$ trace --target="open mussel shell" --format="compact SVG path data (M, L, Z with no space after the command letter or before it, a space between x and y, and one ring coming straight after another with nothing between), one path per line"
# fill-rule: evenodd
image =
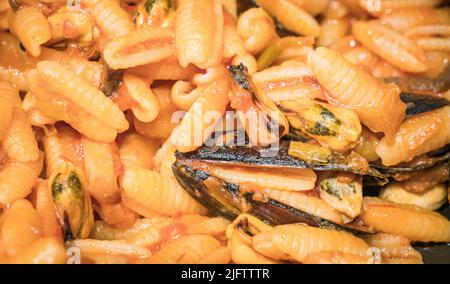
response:
M356 168L349 164L343 155L336 153L331 157L329 163L322 163L304 160L294 157L288 154L290 140L284 138L280 143L279 148L240 147L222 147L216 146L208 147L204 147L194 152L188 153L175 153L178 159L201 161L227 165L237 165L253 167L278 168L303 169L312 169L318 171L330 171L349 172L364 176L370 176L379 181L379 183L384 184L387 182L385 176L375 169L370 167L366 169Z
M406 93L401 93L401 99L407 106L406 112L406 116L409 117L430 111L442 108L450 105L450 101L445 98L429 95L416 94Z
M233 220L241 214L245 213L253 215L267 223L274 226L278 225L296 223L304 223L316 227L347 231L358 236L365 236L368 234L374 233L371 229L356 221L350 224L340 225L289 206L278 201L269 199L269 200L260 201L253 198L253 193L247 192L241 192L239 185L214 178L218 181L218 186L212 187L207 187L206 182L211 176L204 171L195 169L191 167L182 161L178 161L173 166L173 172L180 185L195 199L207 208L212 214L224 217L228 219Z

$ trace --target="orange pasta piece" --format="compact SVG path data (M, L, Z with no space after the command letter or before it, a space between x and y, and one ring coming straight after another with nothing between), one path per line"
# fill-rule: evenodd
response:
M153 159L160 145L157 141L148 139L136 133L132 133L127 135L120 141L119 146L119 151L121 162L125 168L133 166L137 166L148 169L152 169L154 165Z
M63 241L62 229L58 221L55 208L51 194L48 188L48 182L43 180L38 180L37 184L34 190L35 200L35 208L41 219L42 232L45 237L53 238L59 241Z
M135 222L138 217L138 215L129 209L121 202L120 203L112 204L103 203L94 205L95 210L100 216L102 220L108 224L117 228L129 228L133 226Z
M446 218L435 212L431 211L412 205L402 205L396 204L376 198L364 197L364 210L361 219L367 224L374 227L378 231L395 235L401 235L412 241L433 242L450 242L450 221Z
M221 244L214 237L203 235L194 235L190 236L185 236L166 245L158 252L148 259L145 263L154 264L194 264L199 263L209 255L221 247Z
M223 28L224 22L222 4L220 0L179 0L178 4L176 22L176 43L177 53L181 66L186 67L191 63L203 69L217 65L221 60L223 45Z
M3 244L5 250L8 255L13 257L15 256L24 250L31 244L42 236L41 221L38 214L31 204L28 200L19 200L12 205L4 214L1 227L0 234Z
M348 107L352 109L356 112L362 123L375 132L384 132L388 138L392 138L400 127L405 115L406 106L400 99L400 89L394 85L385 85L358 68L349 63L338 53L325 48L318 47L309 59L309 63L321 85L329 91L330 95L328 99L330 103Z
M72 71L58 63L47 61L40 61L37 66L38 78L29 78L28 82L33 82L32 91L40 97L45 98L52 94L56 95L63 100L68 101L99 119L103 123L116 130L122 132L128 129L129 125L124 115L117 106L109 99L105 97L103 93L92 85L87 81L79 77ZM69 119L68 124L73 122Z
M135 67L127 69L127 72L143 78L149 82L152 82L156 80L170 80L174 81L181 80L189 80L192 76L192 75L198 71L198 68L191 64L185 68L181 66L178 60L177 56L173 55L158 62L153 63Z
M62 242L59 242L54 239L50 238L43 238L34 242L26 248L26 249L16 256L13 263L22 264L66 264L66 250Z
M23 6L16 12L12 21L11 29L17 36L30 54L35 57L39 56L41 52L41 45L45 43L51 39L51 32L49 24L47 20L43 14L37 8L31 7Z
M102 64L98 62L88 60L80 56L75 55L64 52L58 51L54 49L43 47L40 56L31 61L31 65L35 67L39 61L52 61L60 64L70 69L77 74L77 75L90 82L95 86L98 87L101 85L102 81L105 76Z
M1 167L0 174L0 204L9 204L17 200L25 198L30 194L35 183L42 170L43 164L43 155L41 154L38 160L30 162L21 162L9 160Z
M193 105L172 135L172 143L180 152L190 152L202 146L204 141L209 137L214 130L214 127L225 112L226 108L229 103L228 91L229 91L228 81L224 80L220 80L213 83L205 89L203 94Z
M307 35L318 36L320 33L320 27L315 18L308 14L305 10L294 4L288 0L280 0L276 1L270 0L256 0L256 3L267 11L283 24L284 27L289 30L301 35Z
M176 52L174 44L173 46L174 35L172 30L167 28L149 27L130 32L110 42L105 46L103 54L105 60L112 69L123 69L147 64L154 63L171 56Z
M139 120L146 123L154 121L157 117L159 113L160 109L158 100L155 96L150 88L150 86L145 83L145 81L133 75L125 74L123 80L123 84L119 90L119 94L116 101L123 110L131 109L135 117Z
M235 21L232 16L228 13L224 11L224 28L223 32L224 36L223 43L223 58L230 58L236 55L245 53L245 50L243 42L238 33Z
M362 240L348 233L337 231L330 229L322 229L299 224L277 226L270 231L257 234L252 241L254 249L263 254L267 253L266 249L273 245L272 253L281 253L277 256L285 255L285 258L295 260L302 263L310 254L329 251L334 251L346 254L350 254L361 257L366 256L368 252L369 246Z
M352 30L356 39L362 43L365 47L401 70L414 73L423 72L428 69L426 57L422 49L409 39L400 34L376 22L354 22L352 25Z
M24 75L24 71L28 68L29 61L28 58L27 53L23 51L20 47L20 43L18 39L12 35L8 33L0 33L0 80L6 81L11 83L16 87L23 91L27 91L28 89L27 83Z
M97 200L102 203L117 203L120 199L120 193L117 182L117 168L118 166L112 150L114 146L95 142L83 137L84 165L90 194Z
M428 152L441 148L450 142L450 106L442 109L414 116L408 119L401 125L400 129L395 136L395 142L393 143L386 139L382 139L376 149L377 154L381 157L383 164L389 166L404 162L410 161L415 157Z
M358 0L361 7L374 16L379 16L383 14L388 14L393 11L401 10L406 8L417 7L431 7L439 5L443 0L404 0L400 1L396 0L378 0L374 1L368 0Z
M122 9L118 0L82 0L82 3L88 7L88 10L93 17L103 33L111 38L119 37L125 35L134 29L134 25L132 21L131 16L126 11Z
M381 22L391 27L395 30L401 33L405 33L416 27L426 25L432 25L441 24L446 25L450 24L450 11L448 8L440 9L434 9L427 7L410 7L412 8L407 8L383 15L380 19Z
M3 145L8 153L9 157L18 161L25 162L32 161L36 161L39 157L39 151L35 136L30 124L27 116L24 110L20 107L13 108L14 109L11 123L9 129L5 135L3 142Z

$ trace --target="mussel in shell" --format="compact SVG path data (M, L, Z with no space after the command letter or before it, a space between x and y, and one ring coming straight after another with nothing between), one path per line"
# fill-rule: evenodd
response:
M250 147L204 147L192 153L176 153L177 160L173 167L173 171L180 185L198 201L210 210L213 214L222 216L232 220L242 213L251 214L272 225L295 223L299 222L318 227L349 231L356 234L363 234L372 233L372 229L359 222L355 213L347 224L321 216L317 216L289 205L284 198L275 198L276 194L261 195L256 191L252 191L248 183L242 181L241 177L224 179L223 175L218 175L216 168L231 167L241 175L249 169L259 169L259 171L276 170L273 172L309 170L321 171L326 175L333 172L347 172L355 176L370 175L384 182L388 181L376 170L371 168L363 169L356 167L346 161L346 157L342 154L332 154L326 163L305 158L303 159L289 155L289 140L283 140L277 155L271 157L261 155L262 148ZM336 193L336 200L342 201L342 197L347 189L351 189L356 194L360 187L358 194L362 197L360 177L348 187L336 187L334 191L329 188L324 189L330 196ZM327 182L334 180L331 176L318 182L319 187ZM320 194L321 188L316 187L316 194Z
M177 159L202 161L227 165L236 165L256 167L284 168L299 169L312 169L318 171L330 171L349 172L365 176L371 176L378 179L382 184L387 182L386 177L374 168L358 166L356 163L351 163L351 158L358 154L346 155L333 151L326 161L310 159L303 159L295 157L289 154L289 149L291 144L291 140L283 139L280 143L279 148L241 147L224 147L218 146L204 147L194 152L186 153L176 153ZM271 153L276 153L276 155L271 155Z

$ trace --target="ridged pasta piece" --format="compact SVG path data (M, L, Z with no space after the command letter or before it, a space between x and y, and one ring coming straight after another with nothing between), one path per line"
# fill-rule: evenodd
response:
M95 116L89 113L82 110L77 110L77 114L73 120L70 120L70 125L85 136L95 141L106 143L111 143L115 141L117 134L117 130L107 124Z
M35 63L30 64L36 66L39 61L50 61L58 63L70 69L74 72L79 76L88 81L93 85L97 87L101 85L102 81L106 75L101 63L93 61L90 61L82 57L64 52L49 48L43 47L41 51L41 55L35 59Z
M141 215L151 217L159 214L163 216L173 216L180 213L199 213L203 212L203 208L179 185L173 176L170 168L165 170L161 173L137 167L126 168L121 180L122 196L125 203L129 207Z
M131 68L127 69L127 72L143 78L149 82L152 82L156 80L171 80L175 81L180 80L190 80L193 74L197 72L198 68L191 64L185 68L181 66L178 60L177 56L173 55L158 62L153 63Z
M308 255L319 252L334 251L346 254L350 254L362 257L367 255L369 247L364 241L348 233L337 231L330 229L324 229L312 227L300 224L278 226L268 232L260 233L253 237L252 244L256 251L265 254L267 248L271 246L280 253L285 255L287 259L295 260L302 263ZM269 257L270 255L265 255Z
M3 146L6 150L10 158L18 161L25 162L29 162L36 161L39 157L39 151L35 136L30 124L27 116L24 110L20 107L15 107L13 111L12 121L9 128L4 137L3 141Z
M23 45L30 54L35 57L39 56L41 52L41 45L45 43L51 39L51 32L49 24L47 20L38 8L24 6L19 9L15 14L13 19L10 28L14 34L16 34L19 39Z
M302 193L282 191L280 190L263 190L267 197L292 207L303 211L315 216L319 216L320 217L339 224L343 223L343 221L340 212L338 211L323 200L319 198L307 195Z
M428 69L426 57L421 48L412 41L400 34L376 22L363 22L359 21L352 24L352 30L355 38L371 51L387 61L401 70L414 73L423 72Z
M66 264L66 250L62 242L58 242L58 241L52 238L43 238L33 242L33 243L26 247L26 249L17 255L14 259L14 263L19 264Z
M401 1L393 0L380 0L374 1L362 0L358 0L361 7L374 16L379 16L383 14L402 9L406 8L417 7L431 7L439 5L443 0L405 0Z
M116 130L122 132L128 129L129 125L124 115L117 106L100 91L93 86L87 81L77 76L76 73L58 63L47 61L40 61L37 66L37 70L39 78L38 82L33 82L32 91L42 97L48 96L49 93L54 94L63 99L69 101L73 104L99 119L103 123Z
M441 148L450 142L450 107L441 109L411 117L404 122L395 136L395 142L391 143L386 139L382 139L376 149L377 154L381 157L383 164L389 166L408 161L419 155Z
M159 148L159 143L154 140L147 139L141 135L136 133L132 133L127 135L120 141L119 146L119 153L122 165L126 168L134 166L138 166L147 169L153 169L154 166L153 159L156 153Z
M167 28L149 27L130 32L109 42L105 47L103 53L104 58L109 67L116 70L128 68L157 62L173 55L176 51L173 41L174 41L174 34L172 30Z
M341 38L346 34L350 26L350 21L347 17L343 19L327 19L323 20L321 24L321 28L319 38L317 43L319 47L320 46L328 47Z
M96 24L100 27L101 31L107 36L111 38L119 37L125 35L135 29L131 17L126 11L122 9L118 0L82 0L82 4L86 5L88 8L88 10L95 20Z
M228 92L229 88L227 80L221 80L213 83L206 88L201 96L192 106L172 135L172 143L180 152L189 152L201 147L214 130L214 127L219 120L223 115L229 102Z
M193 235L189 236L185 236L166 245L158 252L149 258L145 263L152 264L196 264L200 262L209 255L221 247L221 244L213 237L205 235Z
M318 36L320 32L320 27L317 21L309 14L303 9L288 0L256 0L256 3L274 17L287 29L301 35L305 35Z
M48 188L48 184L47 180L38 180L34 190L35 202L35 207L37 212L40 217L43 236L45 237L52 238L59 241L63 241L62 229L58 221L55 208L51 194Z
M111 145L94 142L86 138L82 139L84 159L84 167L86 174L90 195L100 202L103 203L117 203L120 199L120 193L117 181L118 176L117 174L119 165L117 163L117 158L113 157L116 155L113 151L115 145Z
M178 5L176 19L176 43L177 53L181 66L186 67L191 63L203 69L217 65L221 60L223 45L223 28L224 22L222 5L220 0L179 0Z
M315 51L309 58L309 63L320 84L331 94L328 98L330 103L348 107L355 111L363 124L370 128L374 132L384 132L388 138L392 138L400 127L405 115L406 106L400 99L400 89L394 85L385 85L358 68L349 63L338 53L325 48L319 47Z
M142 79L133 75L125 74L123 78L123 84L119 90L119 94L116 100L122 110L131 109L135 117L140 121L147 123L154 121L157 117L159 113L160 109L159 102L153 93L148 84Z
M23 91L27 91L28 89L27 83L24 75L24 71L28 68L29 62L28 58L27 53L20 48L20 42L17 38L10 34L6 33L0 32L0 80L9 82L19 89Z
M4 205L9 204L17 200L25 198L29 195L36 181L42 170L43 164L43 156L42 153L36 161L28 162L23 162L8 160L2 167L0 171L0 203Z
M9 256L14 257L23 251L31 244L42 236L41 221L38 214L31 204L28 200L19 200L13 204L10 208L6 210L2 219L0 234L3 243L4 249Z
M412 205L402 205L396 204L376 198L368 197L364 197L364 209L361 217L364 223L374 227L377 231L395 235L401 235L412 241L431 242L450 242L450 221L446 218L435 212L431 211Z

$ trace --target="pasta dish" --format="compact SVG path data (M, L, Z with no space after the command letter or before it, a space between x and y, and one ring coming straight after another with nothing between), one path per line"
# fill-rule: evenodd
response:
M97 264L389 264L450 263L449 157L450 153L450 7L445 0L0 0L0 263ZM430 250L438 252L439 258L428 256Z

